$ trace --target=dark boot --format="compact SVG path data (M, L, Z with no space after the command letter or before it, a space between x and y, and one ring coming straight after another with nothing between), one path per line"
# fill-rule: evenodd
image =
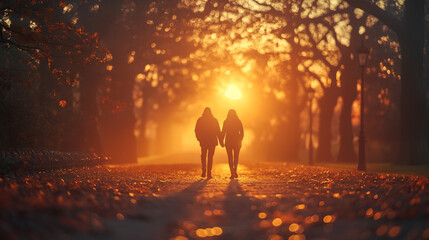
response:
M207 172L207 179L211 179L212 177L211 172Z
M201 178L202 176L203 178L207 175L206 174L205 170L202 170Z

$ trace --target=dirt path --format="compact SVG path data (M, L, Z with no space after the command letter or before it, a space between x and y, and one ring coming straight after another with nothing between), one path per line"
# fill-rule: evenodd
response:
M128 239L168 239L187 234L191 234L195 239L201 236L211 237L222 236L222 239L228 238L235 239L246 239L245 237L252 227L249 223L254 214L251 214L252 211L245 211L251 209L252 201L247 197L240 184L241 180L230 180L226 164L216 166L213 172L214 178L209 180L193 175L188 176L182 181L176 183L169 187L157 197L151 199L137 208L125 213L127 218L123 220L115 220L106 222L113 234L111 235L112 239L124 237ZM204 229L204 231L200 230L197 235L197 229Z
M381 238L412 239L423 237L423 231L429 227L429 210L423 202L428 202L427 182L407 177L371 174L367 175L356 172L338 171L317 168L307 169L297 166L276 165L264 168L260 165L241 166L239 180L230 180L227 164L220 164L215 167L214 179L208 180L190 175L166 189L159 197L153 199L133 210L125 213L126 219L110 221L106 224L113 234L109 235L114 239L120 238L135 239L270 239L375 239ZM415 199L421 199L418 204L414 204ZM412 184L408 188L403 184Z
M154 165L119 167L109 166L36 173L30 176L6 177L0 179L0 238L5 239L150 239L174 239L178 240L195 239L267 239L271 240L326 239L429 239L429 182L427 178L380 174L367 174L355 171L341 171L324 168L276 163L241 164L238 180L230 180L227 164L214 165L214 178L209 180L200 178L199 165Z

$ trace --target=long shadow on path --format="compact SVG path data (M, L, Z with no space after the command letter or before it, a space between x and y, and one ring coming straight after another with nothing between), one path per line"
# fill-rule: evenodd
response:
M255 203L247 196L245 191L242 188L238 180L231 180L229 183L227 188L224 193L225 195L224 205L225 215L225 221L222 225L222 229L224 230L224 234L222 235L222 239L233 239L237 240L244 239L255 239L255 232L252 228L256 220L256 214L252 207Z
M136 209L125 214L125 219L121 221L117 220L109 222L109 230L113 233L108 239L150 239L148 240L168 239L171 228L175 226L178 221L186 218L191 211L192 206L195 202L198 195L202 192L208 181L202 179L193 183L181 191L175 194L160 198L156 198L152 199L148 202L143 204Z

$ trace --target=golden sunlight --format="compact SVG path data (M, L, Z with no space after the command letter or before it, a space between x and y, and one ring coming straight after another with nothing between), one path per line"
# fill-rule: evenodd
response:
M235 100L237 99L241 99L242 97L241 91L240 90L236 85L232 84L230 84L225 92L225 96L228 98Z

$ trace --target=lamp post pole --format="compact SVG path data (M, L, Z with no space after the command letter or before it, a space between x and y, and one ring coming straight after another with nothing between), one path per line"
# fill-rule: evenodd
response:
M361 68L361 97L360 118L360 124L359 145L359 155L358 170L364 171L366 170L365 149L365 141L364 120L364 110L365 106L364 101L365 103L364 87L365 79L364 81L365 70L369 53L369 51L364 45L364 41L362 41L362 45L357 51L359 60L359 64Z
M365 66L361 66L361 97L360 118L360 124L359 145L359 155L358 170L364 171L366 170L365 153L365 142L364 121L364 76Z
M313 141L312 134L313 136L312 117L313 119L312 112L312 106L314 94L314 88L313 90L310 86L309 93L309 165L314 165L313 156Z

